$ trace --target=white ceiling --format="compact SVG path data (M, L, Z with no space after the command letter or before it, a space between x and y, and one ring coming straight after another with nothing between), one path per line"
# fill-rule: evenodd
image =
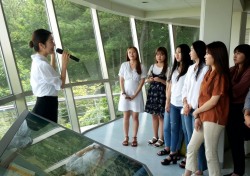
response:
M170 23L178 25L194 26L198 27L200 22L201 0L70 0L70 1L100 10L106 10L104 11L110 10L114 13L120 14L121 15L133 17L146 20L148 21L152 21L164 23ZM234 11L246 11L250 12L250 0L234 0Z

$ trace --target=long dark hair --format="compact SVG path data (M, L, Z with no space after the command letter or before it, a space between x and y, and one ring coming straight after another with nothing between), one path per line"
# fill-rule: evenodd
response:
M182 58L181 63L182 61L182 66L181 71L177 77L177 82L181 76L185 75L187 71L189 66L193 63L191 59L189 54L190 52L190 47L186 44L180 44L180 45L176 47L176 49L179 48L181 49L181 54ZM175 58L174 62L173 67L171 71L171 75L169 79L171 79L173 73L176 69L176 68L180 66L180 64Z
M39 43L41 43L45 45L46 41L47 41L51 34L51 32L47 30L43 29L38 29L33 32L31 41L29 42L29 46L30 48L34 48L34 49L37 53L40 49L39 48Z
M205 63L205 57L204 57L206 53L206 45L203 41L199 40L196 41L192 43L193 48L195 51L199 59L198 68L197 72L195 76L196 81L197 80L200 72L203 67L204 67Z
M131 61L130 60L128 56L128 50L133 49L135 50L137 54L136 59L136 70L139 75L142 73L141 64L140 65L139 55L138 51L136 47L132 46L133 47L128 47L126 55L127 61Z
M216 41L207 45L207 53L211 54L214 59L214 63L216 70L216 72L220 74L221 75L229 76L229 58L227 49L224 43L220 41Z
M168 53L166 48L164 47L158 47L155 52L155 56L157 53L160 53L166 56L165 57L163 68L161 73L164 74L166 73L168 66ZM156 62L157 64L157 59Z
M239 52L244 54L245 58L242 69L238 72L239 68L239 66L237 65L234 66L231 71L231 76L234 76L231 79L235 82L239 82L241 78L241 77L247 68L248 69L250 66L250 45L246 44L242 44L238 45L234 50L234 53ZM235 74L237 71L238 73L239 74Z

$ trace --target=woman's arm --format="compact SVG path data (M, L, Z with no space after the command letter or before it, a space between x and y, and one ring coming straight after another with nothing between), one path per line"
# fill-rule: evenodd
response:
M166 102L165 109L168 113L170 110L170 106L171 92L171 82L168 82L166 86Z
M122 94L126 94L124 87L124 79L121 75L119 78L121 92Z
M199 113L201 113L211 109L214 107L215 107L219 100L221 96L222 95L217 95L213 96L206 102L200 107L196 109L193 113L194 118L197 118Z
M166 85L166 80L162 79L158 77L154 77L153 80L153 81L160 82L165 85Z
M130 100L132 100L138 95L141 90L143 85L144 85L145 79L146 78L142 78L140 81L140 82L136 91L134 95L130 97Z
M245 120L245 124L249 129L250 127L250 109L246 109L248 110L245 110L244 115Z

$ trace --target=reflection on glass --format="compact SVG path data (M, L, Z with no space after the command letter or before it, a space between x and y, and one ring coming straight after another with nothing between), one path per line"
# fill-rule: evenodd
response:
M108 105L106 96L104 88L104 85L100 83L96 83L98 84L94 84L79 86L74 87L73 90L76 105L78 116L79 121L81 129L83 132L85 128L86 130L86 126L93 126L110 121L110 117L108 109Z
M7 25L14 53L15 59L16 60L20 78L21 78L22 86L25 91L31 90L30 83L30 77L31 55L33 50L28 47L28 42L31 38L32 31L38 28L42 28L49 29L45 8L44 1L29 1L11 0L12 1L6 0L2 0L3 4L3 8L6 18Z
M126 60L126 52L128 47L133 45L132 37L131 32L129 20L129 18L112 14L105 12L98 11L98 15L100 26L101 35L104 47L105 55L109 77L110 79L117 78L118 78L118 74L121 63L125 62Z
M1 89L0 94L0 98L5 97L11 94L11 90L9 84L6 72L3 58L2 54L1 45L0 46L0 91Z
M146 69L149 69L151 64L155 63L155 51L158 47L162 46L166 48L169 52L168 53L168 57L170 61L170 44L168 28L168 24L164 24L152 22L137 20L136 21L136 26L138 39L140 50L140 54L142 62L145 65Z
M50 123L46 120L28 112L26 117L15 134L11 136L12 139L3 153L0 153L0 174L5 175L17 174L24 175L49 175L53 176L70 175L72 176L81 175L87 176L100 175L106 176L111 175L137 176L142 174L146 176L149 175L144 166L140 163L121 154L96 143L90 139L72 131L62 127L54 123Z
M75 62L71 60L67 70L71 82L80 82L88 80L97 80L102 79L101 71L95 39L91 17L90 10L91 9L71 2L67 0L54 0L56 14L60 31L62 43L65 50L66 48L70 53L80 59L80 62Z
M15 121L17 117L17 113L15 109L15 102L10 102L10 103L2 105L1 107L0 105L0 127L1 125L0 132L0 139L2 138L7 131L12 125Z
M175 35L175 39L174 37L175 43L176 47L177 46L181 44L186 44L190 46L191 46L191 44L195 41L199 39L199 28L192 27L178 26L173 26L173 32Z

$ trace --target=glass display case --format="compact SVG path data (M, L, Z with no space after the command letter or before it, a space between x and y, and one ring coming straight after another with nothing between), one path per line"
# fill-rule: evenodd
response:
M152 175L148 170L146 166L139 162L122 154L92 140L87 137L66 128L55 123L50 122L43 118L28 111L24 111L7 132L0 142L0 175L6 176L9 175L41 176L45 175L58 176L66 175L64 176L87 175L91 176L95 175L106 176L115 175L142 176Z

